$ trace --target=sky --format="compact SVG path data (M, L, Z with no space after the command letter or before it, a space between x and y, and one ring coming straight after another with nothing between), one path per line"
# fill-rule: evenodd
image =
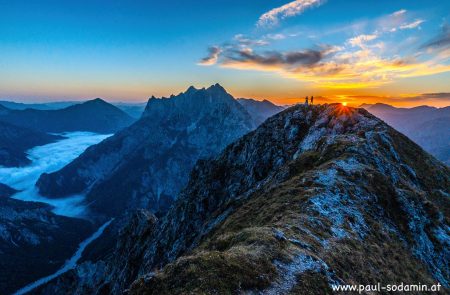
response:
M0 1L0 99L30 102L65 100L83 100L98 97L111 101L146 101L149 96L167 96L183 91L191 85L205 87L218 82L236 97L268 99L278 104L289 104L304 100L305 95L314 95L318 102L347 102L351 105L380 102L407 107L426 104L440 107L450 105L450 1L378 0L369 1L339 0L238 0L106 1L40 1Z

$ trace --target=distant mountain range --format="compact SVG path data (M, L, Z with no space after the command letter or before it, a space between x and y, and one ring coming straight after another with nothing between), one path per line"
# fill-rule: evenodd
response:
M142 115L144 111L147 104L146 102L138 103L119 102L117 103L113 103L115 106L122 110L135 119L139 119Z
M13 167L24 166L30 163L30 160L27 158L26 151L33 147L50 143L64 138L60 136L52 135L46 133L12 125L11 124L0 121L0 166Z
M38 290L37 294L124 294L222 294L332 294L332 285L356 284L361 285L394 282L449 285L449 204L450 170L406 137L363 109L354 109L335 104L313 106L297 105L274 115L255 130L237 140L212 159L198 161L169 211L159 218L146 209L139 209L130 214L121 226L118 238L108 240L114 245L100 255L95 256ZM176 98L149 101L148 116L159 120L169 114L170 129L177 137L193 122L178 111L178 106L202 121L204 110L183 103L195 98L207 104L215 98L212 93L223 93L216 87L206 90L191 89ZM237 116L227 116L231 110L225 107L213 115L238 123L248 122L236 106ZM93 171L102 171L97 162L83 156L84 164L74 171L89 171L87 163L94 163ZM56 179L66 182L69 176L58 171ZM164 168L179 167L175 161L164 162ZM117 189L118 178L108 185L112 192ZM223 124L223 131L228 133L235 124ZM141 180L154 174L141 171ZM139 182L123 184L139 186ZM197 129L203 125L195 120ZM135 165L126 170L132 172Z
M36 130L43 132L49 132L56 133L74 131L88 131L100 133L114 133L121 129L130 125L135 120L121 110L101 99L95 99L79 104L72 105L62 109L46 110L31 109L29 108L18 110L8 109L3 106L0 111L0 121L6 122L18 126Z
M365 104L361 106L407 136L437 158L450 166L450 107L438 108L427 106L422 106L411 108L398 108L388 105L379 103L371 105Z
M0 106L3 106L9 109L16 110L34 109L39 110L53 110L60 109L68 107L72 105L78 104L81 102L75 101L59 101L55 102L37 103L23 103L12 101L7 101L3 100L1 101L0 102Z
M0 110L2 106L3 106L9 109L14 110L36 109L37 110L56 110L66 108L73 105L80 104L87 101L57 101L53 102L31 103L22 103L11 101L4 101L0 101ZM111 104L119 108L132 117L136 119L140 118L146 106L146 102L116 102Z
M252 117L255 123L255 124L259 125L265 121L268 118L285 109L286 108L282 106L278 106L267 100L259 101L253 99L237 98L238 102L243 106Z
M169 98L150 98L142 118L132 125L97 145L90 147L74 161L59 171L49 174L43 174L37 183L40 193L48 197L57 198L79 193L87 193L86 202L93 211L107 216L117 216L128 209L139 208L147 208L156 213L166 212L181 188L186 184L190 171L197 160L211 157L217 154L227 145L257 126L247 111L229 94L220 85L216 84L206 89L196 89L192 86L185 92Z

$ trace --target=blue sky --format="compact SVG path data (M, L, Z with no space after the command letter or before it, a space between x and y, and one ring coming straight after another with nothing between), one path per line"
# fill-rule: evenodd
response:
M366 1L322 0L272 1L268 0L228 1L6 1L0 1L0 98L34 101L103 97L110 100L144 101L151 95L161 96L180 92L192 84L200 87L219 82L236 96L267 98L279 103L290 103L310 93L323 97L323 101L345 99L356 103L379 100L400 105L425 103L437 105L448 105L450 88L448 28L450 1ZM427 98L424 93L445 93L440 97Z

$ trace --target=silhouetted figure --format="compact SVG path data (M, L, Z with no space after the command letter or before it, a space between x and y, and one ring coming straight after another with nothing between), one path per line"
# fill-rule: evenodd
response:
M313 105L314 98L312 95L310 99L310 104Z
M305 101L305 105L308 105L308 96L306 96Z

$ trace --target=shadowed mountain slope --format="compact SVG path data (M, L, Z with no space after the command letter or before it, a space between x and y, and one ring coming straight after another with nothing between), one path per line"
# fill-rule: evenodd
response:
M30 161L27 157L26 152L30 148L50 143L57 140L62 139L62 137L48 134L46 133L33 130L26 128L16 126L0 121L0 166L13 167L20 166L24 166L30 163Z

